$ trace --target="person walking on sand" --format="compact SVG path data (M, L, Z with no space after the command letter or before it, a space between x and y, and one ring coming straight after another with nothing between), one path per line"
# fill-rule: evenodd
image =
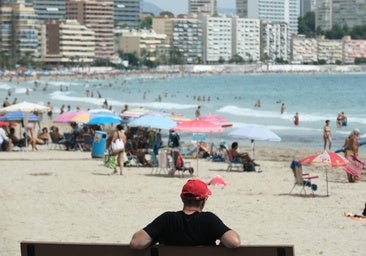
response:
M122 140L124 146L125 145L127 141L126 136L123 130L123 126L119 124L119 125L116 126L116 129L112 135L107 141L106 149L107 148L111 148L111 144L115 141L119 139ZM125 149L122 149L117 152L112 152L112 155L117 155L117 165L119 166L120 172L119 170L120 175L123 175L124 159L124 155ZM116 170L115 168L114 173L117 173L117 169Z
M326 149L327 143L328 145L329 152L331 149L332 141L331 128L330 124L330 120L326 120L325 123L325 125L323 127L323 137L324 145L323 147L325 151Z
M226 226L221 219L211 212L205 212L203 209L208 198L211 193L206 183L199 179L189 179L183 187L180 196L183 203L183 210L179 211L170 211L162 214L144 228L136 232L133 236L130 242L130 247L134 249L144 249L156 243L175 246L212 246L216 245L216 240L220 240L223 245L229 248L236 248L240 246L240 237L238 233Z

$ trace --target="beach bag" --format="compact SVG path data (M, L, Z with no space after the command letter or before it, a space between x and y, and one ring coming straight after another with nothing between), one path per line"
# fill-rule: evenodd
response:
M255 171L255 168L253 163L251 162L247 162L245 163L244 164L244 171L247 172L251 172Z
M124 143L122 139L119 138L117 139L116 140L112 142L111 146L112 150L113 153L117 153L123 150L124 150Z

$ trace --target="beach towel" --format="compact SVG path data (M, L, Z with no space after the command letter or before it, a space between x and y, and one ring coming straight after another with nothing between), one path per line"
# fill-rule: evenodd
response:
M114 170L117 166L117 156L115 155L111 155L107 154L109 155L105 155L104 162L104 164L106 167Z
M366 221L366 216L355 214L352 213L348 211L346 211L345 214L346 217L352 220L361 221Z

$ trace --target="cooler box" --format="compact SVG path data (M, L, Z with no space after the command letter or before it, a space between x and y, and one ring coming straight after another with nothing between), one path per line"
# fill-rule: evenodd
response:
M105 151L106 147L106 143L107 133L102 131L95 131L95 134L92 147L92 151L91 153L93 158L104 158Z

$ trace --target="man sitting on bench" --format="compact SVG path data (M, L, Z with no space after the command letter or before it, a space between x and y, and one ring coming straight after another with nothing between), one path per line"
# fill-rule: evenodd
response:
M235 248L240 246L240 239L239 235L224 224L221 219L211 212L202 212L206 201L211 192L206 183L198 179L189 179L182 189L181 196L183 204L183 210L174 212L166 212L162 214L144 228L136 232L133 236L130 243L130 247L134 249L144 249L156 243L167 245L183 246L216 245L216 241L219 240L225 246L229 248Z

